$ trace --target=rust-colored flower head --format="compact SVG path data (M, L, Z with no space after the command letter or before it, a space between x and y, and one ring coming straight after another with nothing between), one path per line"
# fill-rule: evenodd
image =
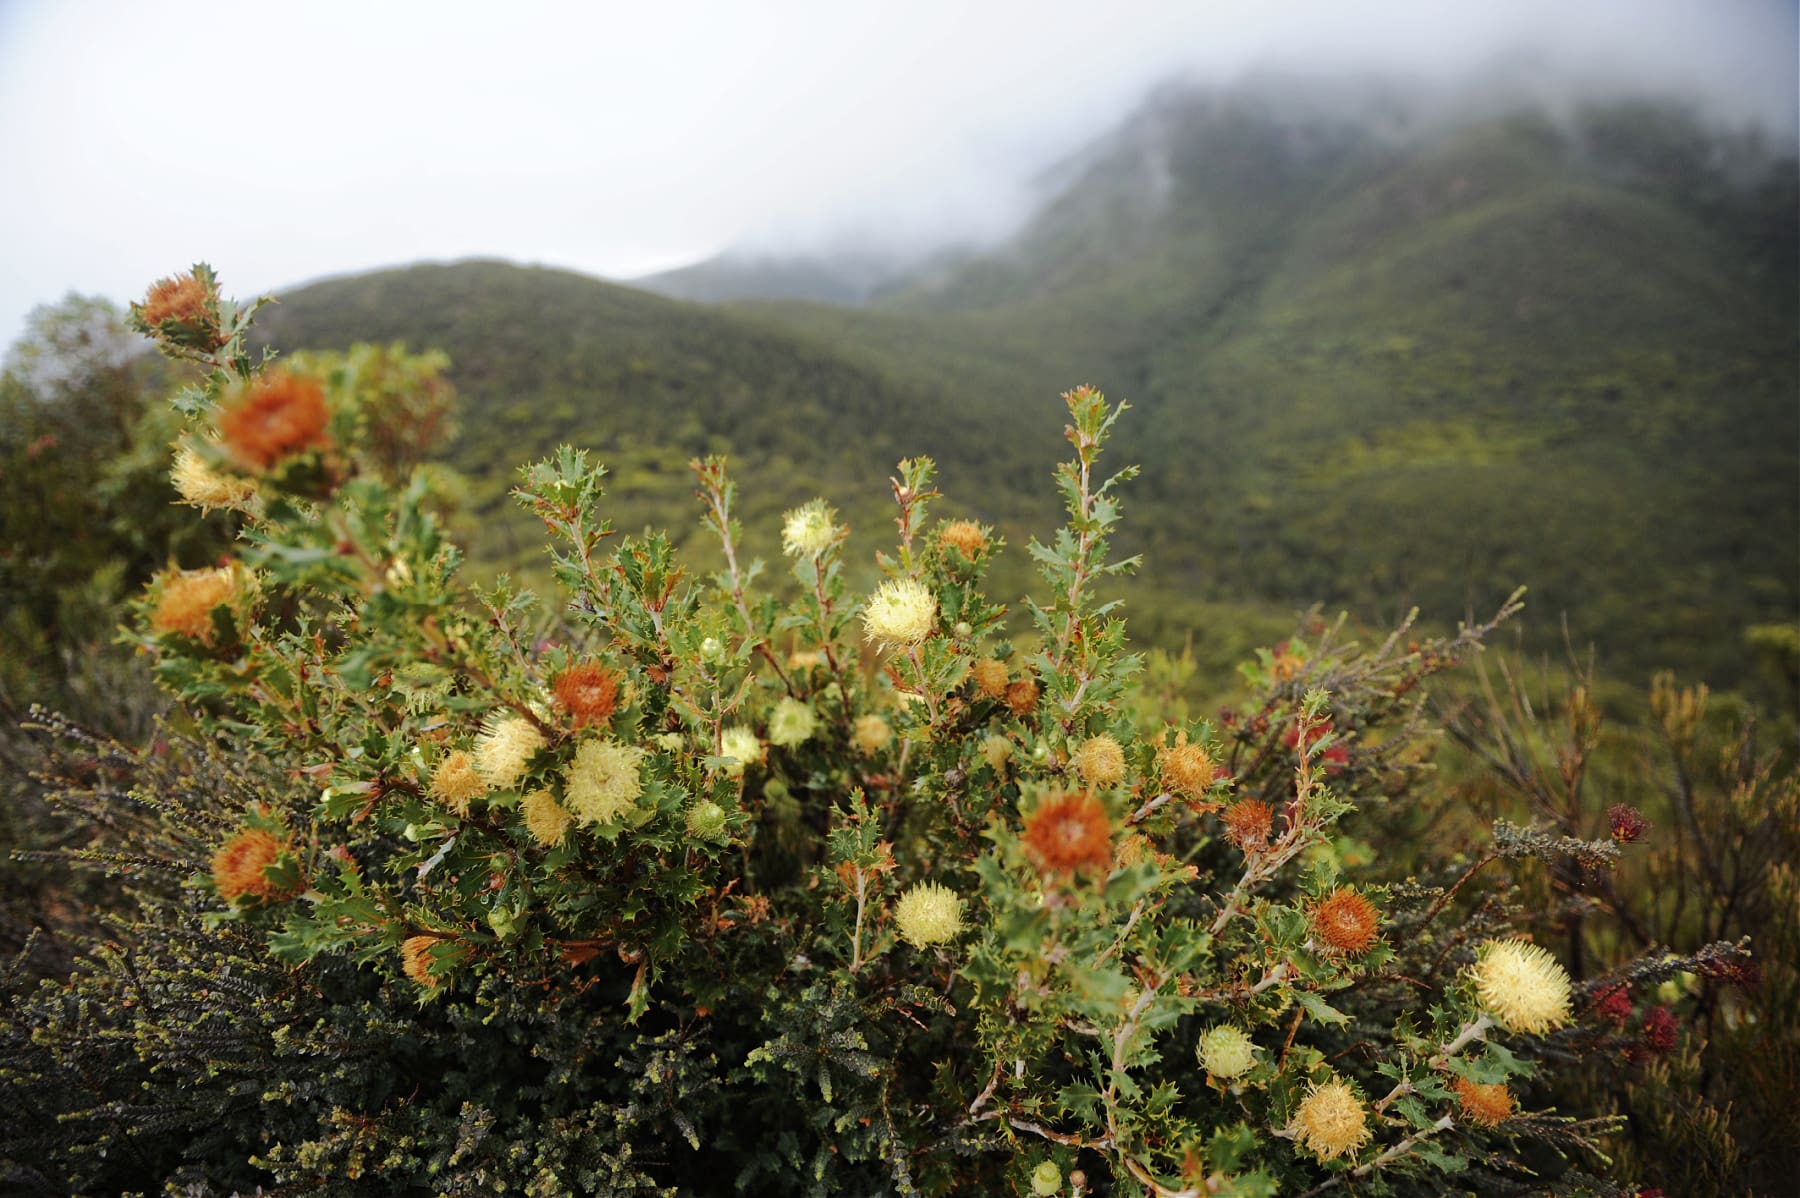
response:
M1103 804L1086 790L1048 797L1024 819L1023 841L1027 852L1041 871L1048 874L1069 875L1084 869L1105 873L1110 870L1113 857L1110 820Z
M1468 1122L1484 1127L1493 1127L1511 1117L1515 1107L1513 1095L1504 1083L1481 1084L1459 1077L1451 1081L1451 1089L1457 1093L1461 1117Z
M1315 936L1332 951L1348 954L1361 954L1374 943L1380 922L1379 912L1367 898L1346 887L1338 887L1312 910L1311 921Z
M1191 800L1202 797L1218 778L1218 767L1203 745L1189 743L1186 732L1180 730L1173 745L1162 748L1158 755L1164 787Z
M216 291L208 280L188 272L160 280L152 285L141 304L133 305L134 313L150 333L172 343L209 352L220 347L225 340L221 330Z
M434 989L439 985L441 979L431 974L432 950L443 938L426 934L419 934L408 938L401 944L402 967L407 976L423 988Z
M274 901L292 896L265 876L265 869L274 863L286 846L267 830L246 827L218 848L211 858L211 871L218 894L228 901L247 896Z
M1085 740L1071 756L1071 765L1089 786L1102 789L1118 785L1125 776L1125 761L1122 747L1113 736L1103 734Z
M997 659L987 658L975 661L970 669L978 693L983 697L997 699L1003 697L1006 693L1009 682L1009 673L1005 663Z
M1273 810L1267 803L1251 798L1243 798L1231 804L1220 817L1228 840L1242 852L1249 854L1266 848L1271 838L1273 825Z
M987 545L987 537L978 524L965 520L956 520L945 525L939 535L940 542L946 547L953 547L972 562Z
M1649 824L1636 808L1625 804L1617 804L1609 807L1608 814L1611 838L1620 843L1631 843L1640 839L1649 828Z
M283 460L310 449L329 447L330 442L326 432L329 416L322 387L318 382L277 368L248 384L218 415L219 436L230 456L242 466L264 471Z
M584 662L565 669L552 679L551 690L558 704L572 719L574 727L604 726L616 709L619 696L619 679L615 673L596 662Z
M1023 718L1036 710L1040 694L1038 685L1030 679L1022 679L1007 685L1005 692L1005 703L1015 716Z
M1285 683L1299 676L1305 670L1306 660L1304 656L1291 651L1286 641L1276 646L1272 658L1272 676L1277 683Z
M159 577L160 593L149 617L150 626L154 632L184 636L210 646L217 631L211 615L215 608L229 604L236 594L238 579L236 572L229 567L187 571L172 570Z

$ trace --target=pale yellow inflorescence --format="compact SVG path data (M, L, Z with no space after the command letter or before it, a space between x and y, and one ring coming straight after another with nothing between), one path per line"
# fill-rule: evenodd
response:
M815 499L785 514L782 533L783 549L789 555L816 558L834 543L838 533L834 510L822 499Z
M482 778L492 789L507 789L517 784L525 775L530 759L546 744L543 736L529 720L516 716L492 719L483 729L475 742L474 763Z
M741 725L735 725L723 729L720 756L735 759L725 767L725 772L732 777L742 777L748 767L762 762L766 753L765 748L752 729Z
M563 840L573 819L571 813L558 802L549 790L540 789L523 796L520 804L527 830L537 844L552 848Z
M1072 754L1071 763L1089 787L1104 788L1115 786L1123 780L1125 772L1125 761L1122 747L1113 736L1103 734L1085 740Z
M878 753L890 743L894 735L892 727L879 715L870 714L856 718L850 743L861 756L870 757Z
M1247 1034L1234 1025L1226 1024L1210 1028L1200 1036L1197 1051L1201 1065L1210 1074L1219 1079L1229 1079L1239 1077L1255 1066L1257 1047Z
M252 509L257 495L256 483L250 479L214 470L190 447L183 445L177 449L170 474L171 481L183 501L206 512L218 509L246 511Z
M1301 1143L1322 1160L1329 1160L1354 1151L1371 1138L1372 1134L1362 1102L1345 1082L1335 1079L1314 1085L1300 1105L1295 1115L1294 1130Z
M574 816L587 824L607 824L634 805L642 790L639 765L647 754L642 748L596 737L582 742L566 774L565 800Z
M918 948L949 942L962 930L961 901L951 889L938 883L926 882L912 886L894 906L894 919L901 937Z
M438 764L431 777L430 794L458 816L468 816L471 801L487 792L487 784L469 753L463 750L455 750L444 757Z
M779 702L771 715L768 725L768 743L783 747L797 746L811 737L818 728L818 719L810 705L792 697L784 697Z
M866 638L885 648L912 648L922 643L931 632L937 609L937 600L924 584L910 577L885 581L870 598L863 614Z
M1502 1027L1516 1033L1543 1033L1564 1025L1571 1016L1571 983L1567 972L1546 949L1526 941L1514 939L1491 942L1483 949L1472 971L1478 1000Z

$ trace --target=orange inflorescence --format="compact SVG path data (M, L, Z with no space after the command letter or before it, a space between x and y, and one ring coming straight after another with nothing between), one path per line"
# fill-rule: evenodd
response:
M1099 735L1085 740L1071 755L1071 764L1089 786L1101 788L1115 786L1124 779L1126 765L1122 746L1111 735Z
M1379 912L1367 898L1347 888L1339 887L1313 910L1312 927L1319 938L1332 949L1343 953L1356 954L1366 951L1374 942L1380 921Z
M141 315L144 323L154 328L168 321L187 323L198 323L208 320L207 302L210 298L207 286L191 273L183 273L174 277L160 280L151 287L141 306Z
M1006 694L1009 681L1009 674L1005 663L997 659L988 658L975 661L970 669L979 694L988 698L1000 698Z
M1037 684L1029 679L1022 679L1007 686L1005 692L1005 702L1014 715L1024 717L1036 710L1040 693Z
M211 858L211 870L217 891L222 898L234 900L247 895L268 900L287 896L265 877L265 868L274 863L285 846L267 831L252 828L243 830L219 847Z
M173 572L164 578L161 593L148 619L152 629L158 632L180 634L210 645L216 632L210 615L214 609L229 602L235 592L235 577L229 568Z
M968 520L957 520L946 525L939 534L942 545L954 547L972 561L987 545L987 538L978 525Z
M572 717L576 728L604 725L614 712L619 694L619 681L617 675L597 663L589 662L573 666L557 675L550 686L558 703Z
M281 460L304 451L329 445L326 429L329 418L322 387L316 381L274 369L255 381L238 399L221 411L218 421L220 438L234 459L246 466L265 470Z
M1457 1094L1462 1114L1470 1121L1485 1127L1492 1127L1511 1117L1515 1108L1514 1098L1505 1084L1480 1084L1461 1077L1452 1080L1451 1087Z
M1190 798L1202 796L1218 778L1218 767L1202 744L1189 744L1186 731L1178 732L1174 745L1163 748L1158 754L1164 783L1167 788Z
M1244 798L1230 805L1220 816L1228 840L1243 852L1250 853L1265 848L1269 843L1273 826L1273 810L1268 804L1256 799Z
M419 934L408 938L401 944L402 966L407 976L423 987L435 988L441 980L431 975L429 971L432 960L431 948L441 942L442 938L426 934Z
M1104 806L1086 790L1051 797L1040 804L1025 820L1023 840L1028 852L1040 869L1047 873L1067 875L1085 868L1105 872L1110 869L1113 857L1110 821Z

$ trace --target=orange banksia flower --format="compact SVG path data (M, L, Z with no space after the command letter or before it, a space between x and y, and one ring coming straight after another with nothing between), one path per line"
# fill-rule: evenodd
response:
M1459 1077L1451 1081L1451 1089L1456 1092L1462 1116L1470 1122L1486 1127L1492 1127L1510 1118L1514 1110L1514 1098L1505 1084L1481 1084Z
M573 666L561 672L552 680L551 689L558 704L572 717L575 728L604 725L615 711L619 695L618 676L598 663L588 662Z
M434 989L441 980L429 972L432 959L431 949L441 941L440 937L424 934L408 937L401 945L402 967L407 976L421 986Z
M975 661L970 669L978 692L981 696L989 698L1000 698L1006 694L1009 681L1009 674L1005 663L997 659L989 658Z
M160 280L152 285L141 304L135 306L137 315L144 325L155 334L176 343L207 351L217 349L225 340L219 325L215 293L206 281L189 272Z
M1071 764L1090 787L1104 788L1114 786L1123 780L1125 772L1125 761L1123 751L1117 740L1107 734L1088 738L1079 746L1071 757Z
M1036 710L1040 693L1037 684L1029 679L1022 679L1007 686L1005 690L1005 702L1014 715L1022 718Z
M230 567L173 572L163 575L160 595L148 621L155 632L182 635L211 646L216 631L212 618L213 609L229 603L236 593L238 579Z
M1241 851L1247 854L1266 848L1271 838L1273 825L1273 810L1268 804L1256 799L1244 798L1230 805L1220 817L1228 840Z
M310 449L329 446L326 432L329 416L322 387L317 381L274 369L253 382L219 413L218 427L221 440L232 457L242 465L264 471L284 459Z
M954 547L971 561L987 546L987 537L977 524L966 520L957 520L944 526L939 535L940 542L947 547Z
M1190 798L1196 798L1204 794L1218 778L1218 767L1202 744L1189 744L1185 730L1177 733L1175 744L1161 749L1158 756L1165 788Z
M262 899L278 899L289 897L287 892L268 880L264 872L266 867L274 863L286 846L265 829L247 828L234 836L215 851L211 860L211 871L218 894L226 900L235 900L246 895Z
M1103 872L1109 871L1113 857L1110 820L1104 806L1086 790L1048 798L1025 818L1023 840L1028 853L1042 872L1069 876L1082 868Z
M1338 887L1312 911L1311 921L1315 935L1332 950L1348 954L1361 954L1374 943L1380 922L1379 912L1367 898L1345 887Z

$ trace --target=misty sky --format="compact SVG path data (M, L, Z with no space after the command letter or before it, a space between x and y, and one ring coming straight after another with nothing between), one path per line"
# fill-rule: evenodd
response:
M1792 136L1797 44L1794 0L1442 0L1384 3L1213 0L878 4L823 0L552 4L312 0L227 6L0 0L0 348L14 341L30 308L74 290L126 300L199 258L219 268L228 294L246 296L318 277L422 259L495 256L623 278L696 260L737 244L784 250L871 240L901 248L1000 235L1025 212L1028 178L1120 120L1156 83L1179 76L1226 82L1250 69L1398 71L1444 83L1520 48L1544 51L1588 76L1702 95L1732 121L1759 117Z

